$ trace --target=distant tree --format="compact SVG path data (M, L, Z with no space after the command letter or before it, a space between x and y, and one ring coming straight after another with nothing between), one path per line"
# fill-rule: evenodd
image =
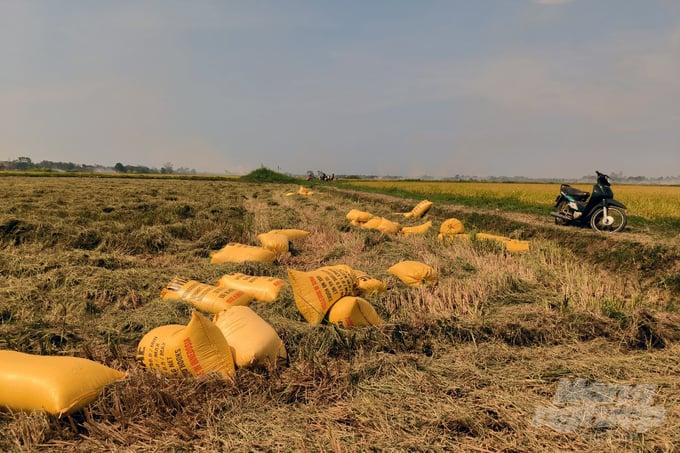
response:
M23 170L21 171L29 170L33 165L31 158L27 157L18 157L14 163L14 168L18 170Z
M39 163L36 165L40 168L49 169L54 170L52 169L56 169L60 170L63 169L63 165L62 167L59 162L55 162L46 160L44 160Z
M125 166L126 172L125 170L126 173L137 174L143 174L158 173L158 171L157 170L153 170L148 167L144 166Z
M185 167L180 167L174 170L175 175L176 174L184 174L188 175L192 174L196 174L196 170Z
M164 174L172 174L174 171L173 165L171 162L168 162L164 163L162 168L161 169L161 173Z
M126 168L121 162L115 164L114 169L117 173L126 173Z

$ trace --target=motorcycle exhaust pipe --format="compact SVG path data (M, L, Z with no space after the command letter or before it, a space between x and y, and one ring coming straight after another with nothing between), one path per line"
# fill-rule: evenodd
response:
M558 212L551 212L550 215L564 220L572 220L572 218L568 216Z

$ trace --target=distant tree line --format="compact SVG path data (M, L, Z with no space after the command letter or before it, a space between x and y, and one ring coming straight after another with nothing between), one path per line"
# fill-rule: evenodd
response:
M23 156L10 161L0 161L0 170L29 171L51 171L74 172L96 172L113 173L136 174L196 174L196 170L183 167L175 169L172 163L166 162L160 169L152 167L136 165L125 165L119 162L112 167L99 165L77 164L70 162L57 162L44 160L39 162L33 162L31 158Z
M47 161L33 162L31 158L23 156L10 161L0 161L0 171L50 171L73 172L106 173L133 174L166 174L193 175L197 174L196 170L183 167L175 168L171 162L167 162L160 168L137 165L128 165L118 162L112 167L99 165L77 164L70 162L59 162ZM533 178L521 176L501 176L481 177L456 174L452 176L442 177L436 177L428 175L424 175L415 178L389 175L381 176L375 175L339 174L333 179L370 179L423 180L462 181L523 182L557 182L580 183L593 183L596 175L586 175L579 178L567 178L557 179ZM680 185L680 176L653 177L639 176L626 176L621 172L612 172L610 175L614 184L647 184ZM306 175L315 174L310 169Z

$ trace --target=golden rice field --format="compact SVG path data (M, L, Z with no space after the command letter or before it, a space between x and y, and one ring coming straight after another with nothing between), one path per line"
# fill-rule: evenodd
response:
M346 185L376 189L382 191L402 191L430 197L457 197L476 200L491 199L551 208L559 191L560 183L506 183L484 182L420 181L369 180L347 181ZM612 187L616 199L626 205L629 215L651 220L674 217L680 217L680 186L622 185L613 185ZM571 184L576 188L589 192L593 189L591 184Z

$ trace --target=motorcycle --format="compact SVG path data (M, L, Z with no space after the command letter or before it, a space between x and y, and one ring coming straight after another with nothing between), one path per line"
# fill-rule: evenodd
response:
M597 232L621 232L627 224L626 208L621 202L615 201L609 177L605 174L596 171L597 180L593 187L592 194L574 188L567 184L561 184L560 192L555 201L556 211L550 213L555 219L555 223L559 225L570 225L589 226Z

